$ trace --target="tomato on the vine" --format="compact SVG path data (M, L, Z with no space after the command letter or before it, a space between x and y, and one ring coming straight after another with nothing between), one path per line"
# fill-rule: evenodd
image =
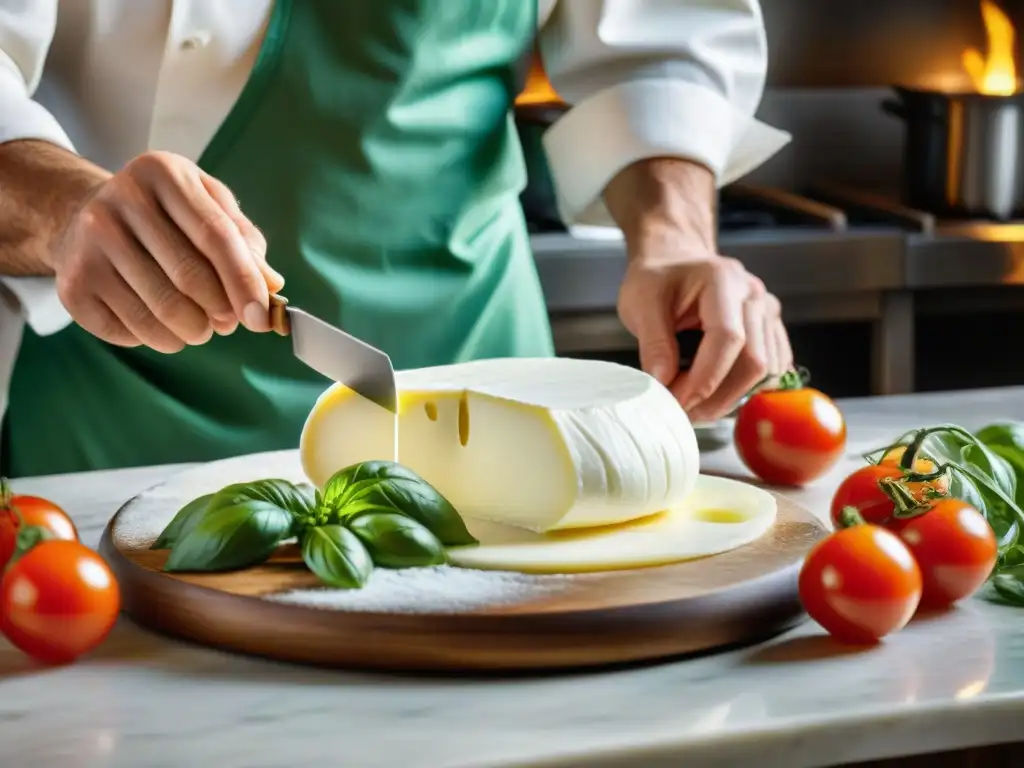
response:
M923 579L922 605L935 608L947 606L976 592L989 577L996 563L998 552L997 540L991 527L983 515L970 505L957 499L945 498L934 502L925 512L910 519L900 528L899 535L911 551L921 570Z
M69 662L96 647L108 634L116 621L120 608L120 593L116 579L104 560L91 549L76 541L51 539L40 541L12 561L0 581L0 628L13 645L44 663L57 664Z
M862 522L838 530L812 548L799 574L799 593L805 612L838 640L853 644L871 644L906 625L915 613L922 595L922 574L909 549L896 535L882 527Z
M35 496L13 494L4 480L0 479L0 571L9 562L15 550L18 532L22 527L33 526L44 528L56 539L77 541L79 537L75 526L68 515L59 507L51 501Z
M817 389L806 387L802 375L794 370L781 378L778 388L760 391L752 395L738 412L734 430L734 439L737 451L744 464L757 476L769 484L798 486L803 485L825 474L842 456L846 443L846 426L842 413L833 401Z
M894 448L887 452L878 464L869 464L855 471L842 481L833 496L830 511L833 524L838 528L842 511L849 506L855 508L866 522L897 528L902 527L902 522L893 518L895 503L882 488L882 481L894 481L903 479L907 475L900 465L904 448ZM904 488L920 503L936 495L948 493L948 478L943 475L932 480L917 482L903 482ZM935 463L926 458L916 458L911 471L920 475L934 474L937 470Z

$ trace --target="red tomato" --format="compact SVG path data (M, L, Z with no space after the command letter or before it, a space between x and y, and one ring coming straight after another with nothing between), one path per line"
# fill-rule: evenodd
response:
M896 535L880 526L862 524L839 530L815 546L807 556L799 577L800 600L808 614L839 641L854 644L870 644L905 626L915 613L922 595L922 574L911 553Z
M0 583L0 628L12 643L26 653L42 662L56 664L68 662L96 647L107 635L116 621L120 607L120 592L115 578L104 560L89 548L75 541L49 540L38 544L10 564Z
M803 485L819 477L829 470L842 456L846 442L846 426L841 412L832 400L816 389L800 387L764 391L754 394L740 409L735 423L734 438L737 450L745 465L756 475L770 485Z
M996 562L998 545L995 535L986 519L973 507L959 500L950 498L935 502L928 511L906 522L899 534L914 556L922 572L923 582L922 606L945 607L976 592L989 577Z
M878 484L883 480L903 478L905 473L898 466L903 451L896 449L886 454L879 465L867 465L855 471L840 483L833 497L830 510L833 524L838 528L840 515L845 507L855 507L866 522L896 528L901 527L902 522L892 518L894 504ZM905 482L904 486L916 500L923 501L929 493L947 493L949 481L944 476L929 483ZM935 464L927 459L917 458L914 463L914 471L920 474L929 474L935 471Z
M77 541L79 537L75 526L69 517L60 507L45 499L33 496L13 495L6 491L6 486L0 482L0 500L0 567L0 571L6 566L15 550L17 535L20 526L38 526L50 532L55 539Z

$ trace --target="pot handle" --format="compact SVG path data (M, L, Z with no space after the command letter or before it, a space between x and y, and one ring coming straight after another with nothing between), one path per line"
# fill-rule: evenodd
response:
M881 108L883 112L898 119L905 120L907 119L907 112L903 104L899 101L895 99L884 99L881 104Z

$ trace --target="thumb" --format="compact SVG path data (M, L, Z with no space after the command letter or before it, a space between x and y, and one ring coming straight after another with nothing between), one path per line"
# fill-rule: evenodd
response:
M679 376L679 348L672 316L661 302L650 301L634 309L631 325L634 329L639 346L640 362L642 369L667 387Z

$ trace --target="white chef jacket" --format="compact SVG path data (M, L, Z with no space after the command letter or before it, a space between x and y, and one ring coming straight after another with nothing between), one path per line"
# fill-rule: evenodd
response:
M622 169L643 158L672 156L690 159L711 168L721 186L755 169L788 142L790 136L753 119L764 88L767 57L763 22L758 0L535 0L538 4L538 46L552 87L574 107L545 134L544 142L562 216L570 224L611 224L601 196L605 185ZM47 140L76 152L113 171L146 150L168 150L196 161L239 96L259 52L274 0L0 0L0 142L27 138ZM9 380L25 321L40 335L56 332L71 322L48 278L0 278L0 417L5 410Z

